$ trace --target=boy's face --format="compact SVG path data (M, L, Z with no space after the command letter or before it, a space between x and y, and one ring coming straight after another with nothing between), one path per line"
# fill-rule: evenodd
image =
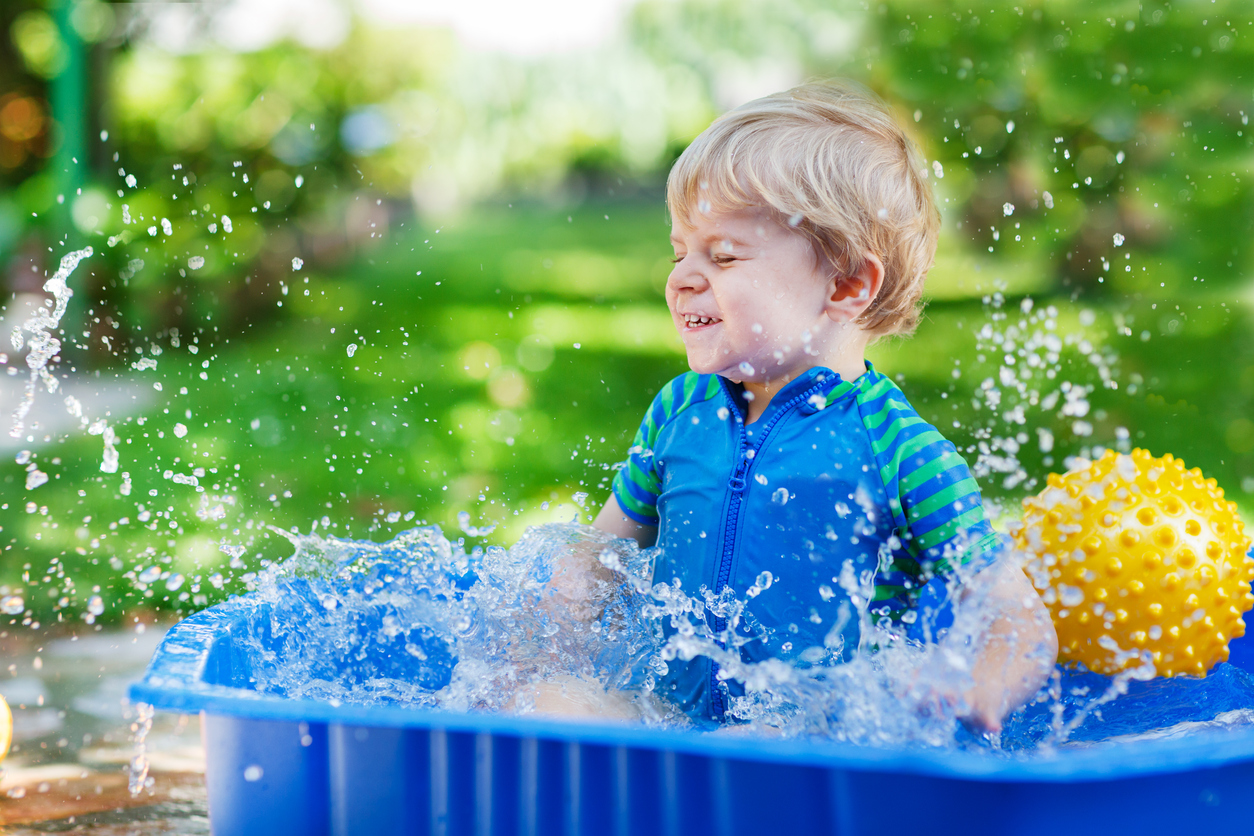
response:
M793 377L820 362L811 345L826 336L834 324L825 313L831 292L809 239L780 223L765 209L742 209L728 212L695 213L687 219L672 218L672 242L677 260L666 284L666 298L676 327L684 343L690 368L699 373L716 373L735 381L761 383Z

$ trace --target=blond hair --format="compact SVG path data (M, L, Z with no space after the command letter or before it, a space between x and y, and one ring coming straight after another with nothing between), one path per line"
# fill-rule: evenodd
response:
M877 254L886 270L882 289L858 321L861 327L877 336L911 333L919 322L924 278L933 264L940 223L922 155L879 97L850 81L809 83L747 103L721 116L688 146L672 168L667 183L667 206L680 224L695 213L765 206L812 241L818 257L827 262L841 275L853 275L863 268L867 252Z

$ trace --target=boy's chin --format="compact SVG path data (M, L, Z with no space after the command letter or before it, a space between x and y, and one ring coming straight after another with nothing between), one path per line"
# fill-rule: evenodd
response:
M721 364L716 363L689 355L688 358L688 365L691 371L700 374L719 374L725 377L728 370L724 369Z
M729 368L720 363L694 361L689 359L688 364L691 371L701 374L717 375L737 383L744 382L746 375L736 367Z

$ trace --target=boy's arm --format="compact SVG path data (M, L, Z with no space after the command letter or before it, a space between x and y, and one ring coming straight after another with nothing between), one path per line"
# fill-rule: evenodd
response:
M1015 558L985 520L979 487L960 453L932 426L926 422L885 382L886 398L870 423L872 442L884 470L892 475L884 482L900 503L899 525L904 522L910 551L919 564L931 563L936 574L921 591L916 607L930 597L925 591L932 586L944 611L946 578L962 564L985 565L959 593L954 603L980 617L963 620L940 642L953 648L953 657L969 659L971 684L960 693L941 697L962 704L964 720L987 731L999 730L1004 717L1032 697L1047 679L1057 659L1057 637L1046 609ZM939 613L915 621L916 631L928 637L937 626ZM954 546L961 546L957 559L947 553Z
M1056 663L1058 644L1056 632L1044 604L1013 556L1008 555L977 575L962 593L960 604L982 606L987 614L977 635L963 635L963 631L953 630L942 642L964 643L970 639L975 648L971 674L972 684L963 695L964 719L984 731L999 732L1004 717L1031 698L1045 684Z
M636 540L640 547L647 548L655 544L658 532L657 526L643 524L632 519L623 512L612 492L606 503L593 522L593 527L622 538L630 538Z

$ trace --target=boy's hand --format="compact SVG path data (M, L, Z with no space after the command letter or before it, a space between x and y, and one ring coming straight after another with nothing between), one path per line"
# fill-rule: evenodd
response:
M544 605L564 614L568 618L587 623L599 618L611 594L625 581L624 577L601 563L599 557L607 545L592 538L573 544L569 550L555 559Z
M1056 663L1058 649L1057 636L1047 610L1015 559L1004 559L978 574L963 596L963 604L984 608L983 629L973 636L952 632L941 643L965 643L969 640L975 649L970 673L971 683L954 703L961 706L960 718L976 730L991 733L1000 732L1004 717L1029 700L1046 682Z
M610 691L593 679L570 675L561 675L542 682L533 682L523 687L503 708L507 711L523 711L537 715L575 720L628 722L639 721L641 717L640 709L632 700L631 695L620 691Z

